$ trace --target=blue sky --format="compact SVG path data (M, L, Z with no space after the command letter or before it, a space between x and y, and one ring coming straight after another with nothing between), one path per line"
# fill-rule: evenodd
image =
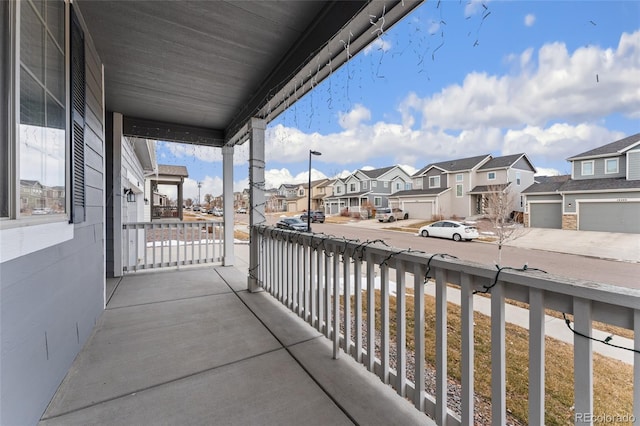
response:
M266 139L266 186L307 181L309 148L323 153L313 159L313 178L329 177L363 168L374 168L400 164L410 173L432 162L485 154L497 156L525 152L541 174L569 173L567 157L640 131L640 1L435 1L427 1L392 29L385 29L381 37L268 125ZM203 182L202 195L222 193L222 163L219 149L159 142L157 150L159 164L186 164L190 175L184 189L187 197L197 196L197 181ZM235 148L234 189L239 191L248 186L247 144Z

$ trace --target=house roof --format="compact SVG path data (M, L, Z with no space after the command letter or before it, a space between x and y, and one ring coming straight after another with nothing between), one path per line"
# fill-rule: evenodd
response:
M416 196L422 195L429 196L434 196L445 192L451 189L449 188L430 188L426 189L415 189L399 191L395 193L390 195L389 197L395 197Z
M326 179L322 179L316 180L311 181L311 187L318 187L325 183L325 182L329 180L325 178ZM305 188L309 187L309 183L307 182L301 185Z
M559 192L588 191L629 189L635 189L640 190L640 180L627 180L623 177L619 178L605 178L591 179L569 180L559 188Z
M493 158L481 166L478 170L482 170L501 169L509 168L518 162L521 158L525 158L533 170L533 166L524 153L516 154L498 157Z
M535 183L531 185L522 192L523 193L531 194L536 193L544 193L555 192L564 184L570 179L570 175L562 175L558 176L539 176L535 177Z
M413 177L418 177L424 174L430 169L434 167L438 168L446 172L458 172L462 171L469 170L481 163L482 161L487 159L491 155L481 155L483 156L478 156L459 159L451 160L435 163L430 164L424 167L414 174Z
M640 133L635 134L619 140L582 153L568 158L567 161L571 161L575 160L605 156L617 155L640 144Z
M362 191L353 193L338 194L334 194L326 198L346 198L357 197L369 194L372 191Z
M486 185L481 185L474 187L470 192L469 190L468 194L482 194L493 193L498 191L502 191L511 184L509 183L502 183L504 184Z
M174 165L162 165L158 164L158 175L188 177L188 171L186 166Z
M397 166L393 165L395 166L390 166L376 169L366 170L362 169L358 170L360 172L364 174L371 179L376 179Z
M124 135L221 147L226 144L242 143L246 123L254 117L270 121L378 37L380 28L388 29L419 5L420 1L371 2L366 0L338 1L261 0L217 1L158 0L154 1L99 1L79 0L74 3L88 27L98 55L104 63L105 110L123 113ZM349 54L345 54L343 40L349 40Z

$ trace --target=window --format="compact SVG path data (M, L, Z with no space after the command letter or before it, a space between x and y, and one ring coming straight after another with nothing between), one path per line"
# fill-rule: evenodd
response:
M367 181L363 181L362 184L362 189L367 189L368 186L368 182Z
M382 198L380 197L374 197L374 207L380 207L382 204Z
M430 177L429 178L429 187L431 188L435 188L440 187L440 176L432 176Z
M595 174L594 173L594 161L592 160L590 161L583 161L581 164L581 173L583 176L587 176Z
M396 191L398 191L402 189L402 183L400 182L396 182Z
M304 192L305 192L304 189L299 189L298 194L299 196L303 196L305 195Z
M496 178L496 173L494 172L488 172L487 175L487 179L490 180L495 180Z
M388 181L384 181L383 186L385 187L383 188L388 188L389 183Z
M355 192L356 190L356 185L355 183L351 183L350 186L350 192Z
M9 148L8 141L10 136L8 124L10 121L7 101L0 102L0 217L9 217L9 199L10 175ZM9 2L4 1L0 3L0 99L5 100L10 98L10 81L9 77L11 60L10 55L10 42L11 38L9 32Z
M463 174L456 174L456 182L463 182Z
M339 194L341 193L341 187L337 186L339 187L336 187L336 193Z
M456 187L456 197L462 197L463 195L463 185L461 184L457 184Z
M516 185L519 186L521 185L521 172L517 171L516 174Z
M374 188L377 187L377 181L372 181L371 185L373 189Z
M619 167L618 158L614 158L612 159L606 159L605 162L605 174L617 174L619 170L618 167Z
M410 182L406 183L405 184L405 190L411 190L412 188L412 183Z

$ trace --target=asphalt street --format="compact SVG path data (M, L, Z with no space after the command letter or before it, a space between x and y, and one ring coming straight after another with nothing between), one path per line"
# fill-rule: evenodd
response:
M622 262L578 255L509 246L503 246L501 266L521 267L526 264L529 268L538 268L556 275L621 286L640 289L640 263ZM443 239L422 237L407 232L387 230L378 226L371 228L346 224L314 223L311 230L315 233L322 233L340 238L356 239L363 241L381 239L391 246L402 249L410 248L430 254L445 253L470 261L491 265L498 264L498 249L496 243L479 241L463 242L455 242ZM269 218L269 224L275 223L276 218Z

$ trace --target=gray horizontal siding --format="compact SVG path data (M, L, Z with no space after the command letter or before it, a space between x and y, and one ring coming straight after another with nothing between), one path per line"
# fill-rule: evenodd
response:
M86 54L88 115L86 121L86 170L87 199L86 220L74 226L74 239L3 263L0 269L0 294L2 362L0 366L1 385L0 398L0 424L15 425L36 424L79 351L90 334L104 307L104 220L103 161L104 149L101 74L102 67L92 46L86 45Z

